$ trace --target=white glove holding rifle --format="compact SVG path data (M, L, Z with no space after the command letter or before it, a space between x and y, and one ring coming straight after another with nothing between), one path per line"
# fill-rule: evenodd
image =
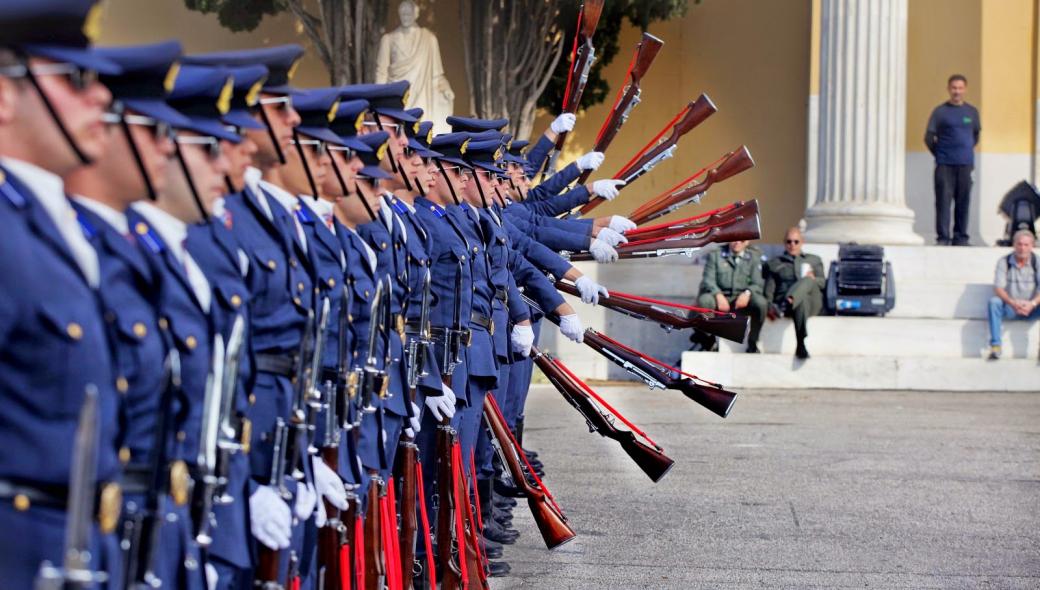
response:
M551 123L550 128L552 132L558 135L565 132L570 132L574 128L576 121L576 116L572 113L564 113L560 115Z
M589 252L598 263L611 263L618 260L618 254L616 250L606 242L592 237L589 248Z

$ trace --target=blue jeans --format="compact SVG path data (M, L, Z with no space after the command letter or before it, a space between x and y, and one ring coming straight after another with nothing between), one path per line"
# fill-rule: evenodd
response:
M997 295L990 298L988 312L990 331L990 345L1001 345L1001 335L1002 321L1006 319L1011 320L1026 320L1030 321L1040 319L1040 307L1034 308L1032 312L1027 316L1021 316L1017 314L1013 308L1005 303Z

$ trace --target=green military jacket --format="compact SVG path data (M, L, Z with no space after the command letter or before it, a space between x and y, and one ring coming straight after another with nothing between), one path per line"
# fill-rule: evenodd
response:
M821 290L825 288L826 280L822 260L814 254L803 253L796 257L785 252L767 261L763 270L765 281L764 295L769 303L781 303L787 296L792 295L791 290L801 277L801 265L805 263L810 265L815 277L815 282Z
M762 296L764 283L762 271L762 253L753 246L746 247L740 254L734 254L727 245L713 251L708 255L700 288L700 294L714 295L720 292L728 298L736 297L745 289Z

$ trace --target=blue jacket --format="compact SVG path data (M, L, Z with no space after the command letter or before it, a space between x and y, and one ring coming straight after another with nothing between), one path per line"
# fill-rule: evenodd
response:
M470 379L475 377L487 379L487 390L494 389L499 373L490 332L473 320L476 313L488 318L493 318L492 303L495 291L491 278L491 269L481 228L475 209L464 202L461 206L448 208L448 215L452 217L462 231L468 243L472 276L472 310L469 326L472 333L472 343L467 349L467 368Z

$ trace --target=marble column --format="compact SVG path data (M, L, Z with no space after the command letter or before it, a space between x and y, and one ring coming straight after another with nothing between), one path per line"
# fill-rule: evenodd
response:
M815 201L805 214L807 242L849 242L884 244L921 244L924 240L913 232L914 213L905 205L905 157L907 0L821 0L820 83Z

